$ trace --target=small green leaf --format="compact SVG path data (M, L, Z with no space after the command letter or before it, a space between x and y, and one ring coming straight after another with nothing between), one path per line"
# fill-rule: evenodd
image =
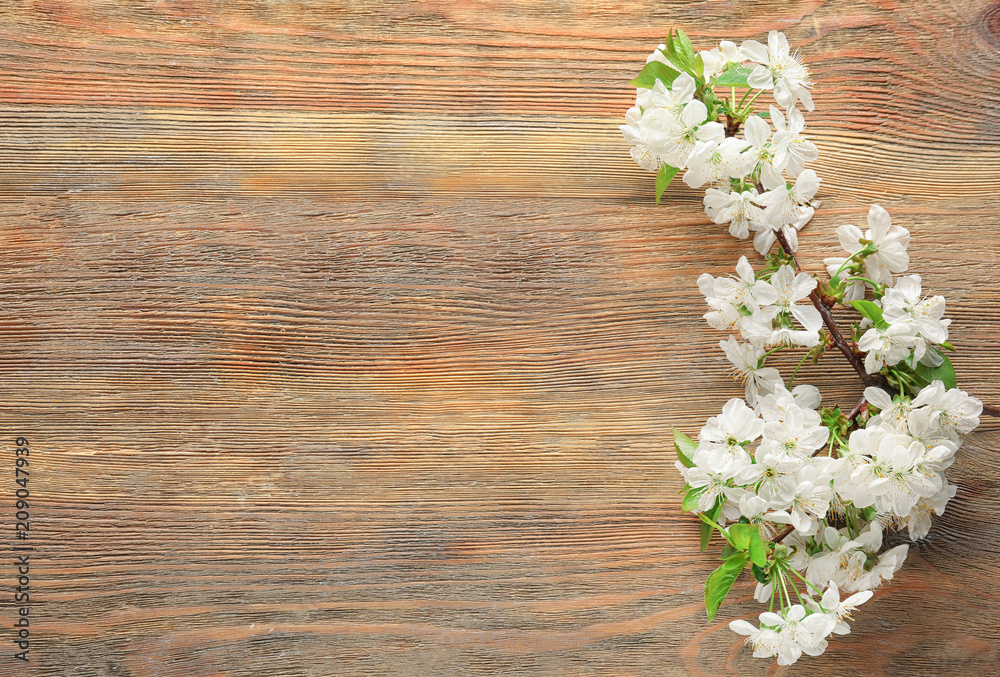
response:
M747 79L752 71L752 69L741 66L733 66L718 76L716 80L716 85L729 86L749 87Z
M747 551L753 533L758 533L758 529L755 525L740 523L731 525L727 529L727 540L738 550L743 551Z
M655 194L656 204L659 204L661 196L664 191L676 174L678 173L679 169L663 163L656 176L655 189Z
M712 532L714 528L706 522L701 522L700 541L700 551L704 552L707 548L710 542Z
M703 66L696 66L696 54L690 41L681 29L669 33L665 41L665 48L662 50L668 60L675 66L687 72L703 83Z
M693 456L698 445L691 438L676 429L672 429L675 448L676 453L680 462L687 468L694 467Z
M679 72L662 62L654 60L646 64L638 76L632 80L629 84L636 87L640 87L648 89L652 89L657 79L661 80L666 87L670 88L673 82L678 77Z
M706 521L702 521L701 528L700 550L705 551L709 545L712 533L715 528ZM722 503L720 502L711 510L704 514L712 521L716 522L722 510Z
M940 347L953 352L956 350L954 346L948 341L944 341L944 342L940 344Z
M931 368L927 367L921 363L918 363L915 372L920 377L926 379L929 383L938 380L942 381L945 387L949 389L957 387L957 381L953 366L947 356L942 354L942 364L935 368Z
M698 509L700 497L704 490L704 486L698 488L694 488L687 492L682 501L681 510L687 512L692 512Z
M754 577L759 583L763 584L767 584L768 580L766 572L760 567L756 564L753 564L751 568Z
M767 548L760 536L759 529L753 532L749 543L748 552L750 561L757 567L764 567L767 562Z
M851 301L850 305L854 307L861 315L872 321L876 327L883 330L888 328L889 324L883 319L882 309L872 302L865 300Z
M678 28L676 31L674 43L675 49L679 55L687 57L689 62L693 63L695 56L695 51L690 40L683 30Z
M704 66L702 54L697 54L693 61L691 70L699 87L704 86Z
M723 548L720 554L720 559L725 560L738 552L740 552L727 543Z
M748 555L744 553L739 553L729 558L718 568L712 573L706 581L704 595L707 615L709 622L713 619L720 605L737 579L747 561Z

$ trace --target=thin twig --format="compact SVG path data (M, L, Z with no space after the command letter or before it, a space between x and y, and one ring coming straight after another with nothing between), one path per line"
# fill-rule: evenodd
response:
M868 374L859 356L849 344L837 326L830 310L830 306L823 301L814 290L809 296L810 301L819 312L835 345L845 357L859 376L866 387L878 387L884 390L889 391L889 385L885 378L879 374ZM783 232L779 229L776 233L777 240L784 251L792 260L798 273L801 270Z
M847 419L850 421L859 414L867 402L865 397L863 395L855 406L847 416Z

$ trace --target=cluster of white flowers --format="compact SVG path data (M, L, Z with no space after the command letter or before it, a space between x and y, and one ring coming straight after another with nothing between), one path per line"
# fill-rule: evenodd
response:
M941 515L956 489L944 476L964 436L978 425L983 404L957 388L947 389L937 380L914 397L892 396L877 387L867 387L864 395L877 413L847 437L831 439L831 428L818 410L821 396L816 388L802 384L790 391L777 379L770 393L759 398L753 409L742 398L729 399L718 416L709 419L699 434L690 467L678 462L696 513L708 513L720 528L735 521L755 525L766 542L788 527L788 534L759 571L766 582L759 583L755 597L772 607L760 615L761 629L740 620L729 624L734 631L748 635L756 657L775 656L783 666L795 661L803 653L815 655L825 650L827 635L848 633L847 612L868 599L872 588L893 577L907 555L904 543L881 553L884 532L906 527L912 540L928 535L931 513ZM840 591L858 594L841 603ZM773 613L776 598L782 612Z
M780 348L793 346L816 347L820 340L819 330L824 322L815 306L802 304L816 288L817 280L805 273L796 273L791 265L785 264L769 275L769 280L758 279L746 258L741 256L736 268L738 278L714 277L706 273L699 277L698 286L712 310L704 316L710 326L723 331L738 331L745 343L740 343L733 336L720 344L730 362L737 377L746 384L746 399L754 405L762 394L770 393L781 380L777 370L765 365L766 354ZM793 320L803 328L796 330Z
M787 108L785 112L772 104L768 113L775 130L760 116L748 115L744 121L744 138L726 135L725 127L711 117L709 107L695 96L698 88L695 78L668 61L661 46L646 60L660 62L680 72L670 84L657 79L650 88L637 88L636 105L626 113L626 124L620 127L631 148L632 158L647 171L658 172L665 166L684 171L684 182L694 189L709 184L704 201L707 215L717 224L728 224L732 235L745 239L754 230L754 245L761 254L770 250L780 230L794 251L797 247L797 232L812 218L815 204L810 203L819 186L819 178L804 165L818 158L818 148L803 134L805 119L795 106L800 100L807 110L813 110L808 70L790 50L784 35L772 30L766 46L754 40L746 40L738 47L728 40L713 50L700 52L706 81L728 70L745 70L748 86L763 91L772 89L776 103ZM741 117L761 92L748 102L727 101L728 112ZM751 72L746 66L748 62L756 65ZM795 181L786 183L786 175Z
M907 557L908 545L884 546L884 538L904 528L912 541L927 536L933 514L941 515L957 490L944 476L965 436L979 424L983 403L957 388L951 363L942 351L951 350L943 296L924 296L919 275L907 275L909 231L893 224L886 210L872 204L866 232L849 224L836 229L847 256L824 259L830 279L821 285L814 276L798 270L793 254L798 242L796 234L813 216L819 179L805 165L818 157L816 147L803 135L804 121L795 104L813 110L808 71L780 33L771 32L766 46L752 40L695 53L683 33L673 36L646 60L652 74L676 74L671 83L643 80L622 129L637 163L658 174L657 193L681 169L685 183L695 189L710 183L704 201L708 216L740 239L755 231L754 247L768 259L759 273L741 256L734 276L700 275L697 284L709 307L707 324L731 335L719 344L745 388L745 399L733 398L702 427L696 441L676 432L678 468L686 483L683 505L703 521L702 548L717 530L727 541L723 565L706 581L705 600L710 619L740 571L749 566L758 583L754 598L770 606L759 615L760 627L741 619L729 623L732 630L746 636L755 657L776 657L780 666L825 651L830 634L847 634L853 610L872 597L872 589L891 579ZM863 399L849 414L821 405L820 392L810 385L789 386L767 358L784 349L801 348L816 359L836 344L867 384ZM828 310L837 303L856 309L862 316L845 339ZM775 131L749 107L764 90L771 90L779 107L768 107ZM716 86L734 87L730 100L715 95ZM735 86L745 87L748 93L737 103ZM776 239L782 244L780 253L768 254ZM745 138L734 136L742 124Z

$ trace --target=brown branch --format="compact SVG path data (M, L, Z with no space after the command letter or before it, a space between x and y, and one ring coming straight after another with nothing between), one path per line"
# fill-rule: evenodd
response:
M865 397L863 395L855 406L847 416L847 419L850 421L861 412L867 402Z
M889 392L889 385L885 378L879 374L868 374L859 355L851 346L839 330L831 313L830 306L822 300L815 290L809 294L810 301L819 312L831 336L833 343L849 362L859 376L866 387L878 387ZM785 253L792 259L797 272L801 271L797 261L783 232L779 229L776 233L777 240Z

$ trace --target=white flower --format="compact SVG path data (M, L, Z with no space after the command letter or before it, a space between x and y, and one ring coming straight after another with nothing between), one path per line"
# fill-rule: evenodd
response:
M907 422L909 415L913 408L910 398L903 396L892 397L885 391L877 387L867 387L864 391L865 400L881 411L869 419L868 426L883 424L892 427L898 432L903 433L907 432Z
M776 238L775 232L781 228L793 252L797 249L797 237L796 230L811 218L813 210L807 205L818 189L820 181L813 170L807 169L799 174L793 185L788 186L782 181L779 185L765 186L769 189L759 197L758 202L765 207L765 223L754 240L755 248L762 253L767 253Z
M731 630L739 634L748 636L745 641L753 650L753 657L758 658L766 658L779 655L783 642L776 630L769 628L757 628L745 620L740 619L730 622L729 626Z
M828 442L830 431L826 426L822 425L821 418L815 411L800 408L793 403L785 409L783 418L779 420L770 420L764 423L764 438L761 443L758 454L769 453L806 459Z
M626 112L626 124L619 127L630 146L630 154L635 162L648 171L657 172L661 164L660 159L653 154L649 146L641 141L640 134L640 121L642 114L638 106L634 106Z
M813 556L808 563L807 578L817 586L833 580L840 590L846 592L855 592L872 589L879 586L883 580L890 580L905 560L909 546L904 544L885 552L880 557L877 553L882 548L882 533L878 522L870 522L861 532L857 538L849 540L833 528L823 530L826 552Z
M735 237L742 239L746 238L752 225L763 221L763 211L755 202L758 192L752 188L741 193L713 188L708 188L703 201L706 213L715 224L729 223L729 232Z
M804 385L796 386L790 393L783 385L779 384L773 389L772 393L762 398L756 406L762 418L767 422L775 421L784 422L788 411L793 408L803 416L819 425L820 415L815 411L821 403L821 396L816 386Z
M978 426L983 408L981 401L956 388L945 390L943 383L939 381L934 381L928 386L921 390L913 402L914 407L928 406L937 413L932 420L944 433L950 436L967 434Z
M749 148L745 154L751 163L752 173L760 175L761 181L765 186L784 185L784 180L781 173L788 161L788 156L784 149L769 143L771 132L769 125L761 118L757 116L750 116L745 123L745 135Z
M771 515L772 521L792 525L797 531L805 533L812 532L816 524L814 520L823 519L826 515L834 492L829 485L829 476L820 475L813 466L807 465L800 470L799 476L801 480L798 484L790 505L786 510L777 511Z
M788 158L785 170L790 177L796 177L804 169L805 163L815 161L818 157L818 148L802 134L805 124L802 114L794 106L788 109L787 124L785 115L776 106L770 106L770 116L776 130L773 139L774 146L786 153Z
M870 457L869 461L862 463L852 472L851 481L858 487L865 487L867 491L853 491L851 498L857 507L863 508L873 504L880 513L890 513L905 518L921 496L929 499L941 489L941 479L933 468L922 467L926 452L925 446L906 435L896 434L878 427L855 431L849 438L849 445L855 453Z
M797 661L802 654L820 655L826 647L825 637L829 635L835 626L835 621L825 614L819 613L809 613L801 604L794 604L785 611L783 616L772 612L762 612L759 617L761 624L777 631L781 642L777 656L778 665L789 665Z
M714 278L706 273L698 277L699 290L706 296L706 301L712 310L704 316L710 326L725 331L738 330L742 337L758 344L764 343L771 335L772 320L779 310L771 305L777 297L776 293L768 282L756 279L752 266L747 262L746 257L742 257L736 266L738 277L724 277Z
M725 492L729 488L728 483L732 477L732 473L721 473L710 471L698 466L686 468L679 462L675 462L675 466L682 475L689 486L696 489L703 487L703 491L699 494L698 512L707 512L715 506L717 499L721 496L725 497Z
M908 553L908 545L904 544L890 549L878 557L877 561L870 570L865 567L866 558L858 557L853 558L851 567L847 571L847 580L842 586L846 592L853 592L863 590L870 590L880 585L884 581L892 579L895 572L900 569Z
M683 72L672 82L672 89L668 89L661 80L657 79L651 89L637 88L636 105L626 112L626 124L619 127L630 146L630 155L642 167L648 171L657 172L663 161L643 138L643 118L647 125L670 118L680 118L684 105L693 99L696 87L693 77ZM642 111L659 111L646 117ZM665 57L662 61L666 63Z
M670 66L676 70L680 70L673 65L670 61L666 59L664 51L666 47L665 43L661 43L651 54L647 56L646 61L647 64L655 60Z
M812 86L808 69L800 62L797 55L790 52L789 46L784 34L776 31L769 31L767 47L754 40L744 41L740 48L746 58L762 65L755 68L747 79L750 86L757 89L774 89L774 97L777 103L786 108L794 105L800 99L807 110L812 111L814 107L811 95L807 88Z
M852 552L866 546L870 542L877 540L875 551L881 546L881 531L872 534L870 530L862 531L857 541L853 541L844 533L831 526L827 526L819 532L815 538L816 543L823 549L812 555L807 562L807 579L815 585L823 585L822 581L836 580L838 585L842 586L847 577L844 567ZM861 554L861 559L865 560L865 555Z
M832 631L834 634L843 635L850 633L850 628L845 619L853 620L851 614L859 606L870 599L874 593L869 590L856 593L842 601L837 584L831 580L819 603L809 599L807 604L811 610L829 615L835 621L835 626Z
M769 509L768 502L763 498L750 492L746 493L739 498L739 507L740 515L748 520L752 524L758 526L760 534L763 539L768 540L775 536L775 531L773 526L769 519L767 514ZM739 482L738 477L735 481Z
M783 509L788 507L794 498L797 485L797 473L804 463L803 458L783 456L770 453L758 453L756 462L741 469L734 478L737 483L744 486L755 485L757 498L768 503L770 507ZM749 519L750 515L743 513Z
M752 463L752 458L745 448L747 444L757 439L763 433L764 423L742 399L732 398L724 406L720 415L710 418L700 432L698 445L693 460L699 466L723 473L736 472Z
M683 168L698 141L713 140L720 142L725 138L723 126L719 122L707 121L708 111L704 103L696 99L685 104L679 117L664 108L653 108L645 111L640 121L640 140L651 148L651 152L673 167Z
M954 497L957 492L957 486L945 483L939 491L934 496L921 498L915 505L907 517L906 522L909 536L911 540L919 540L927 536L931 526L931 514L942 515L949 500Z
M896 324L883 329L873 327L864 333L858 343L858 348L867 354L865 358L865 368L868 374L878 373L884 365L892 366L909 357L911 349L917 348L915 356L919 361L923 348L923 344L919 343L912 325L908 324Z
M820 181L813 170L808 169L800 173L793 185L787 186L784 181L772 186L764 185L770 189L760 196L759 202L765 207L765 217L769 224L775 228L793 224L800 216L800 208L808 204L818 189Z
M796 274L792 266L784 264L771 276L770 283L779 297L774 303L785 313L790 313L805 330L812 332L818 332L823 323L820 313L811 303L807 305L798 305L798 302L808 298L817 285L815 278L808 274L803 272Z
M756 344L763 344L772 334L772 320L778 312L778 308L771 306L750 309L744 306L737 306L727 300L709 296L706 300L713 310L703 316L710 326L721 331L738 331L742 337Z
M869 229L863 233L858 227L851 225L844 225L837 228L837 233L842 247L852 255L861 250L865 245L861 243L862 239L869 241L877 249L864 260L865 276L878 284L892 284L892 273L902 273L908 268L909 258L907 251L910 237L908 230L899 226L892 226L889 214L880 205L872 205L868 214Z
M776 386L783 385L778 370L771 367L761 366L760 362L764 355L764 351L748 343L740 344L731 336L725 341L720 341L720 346L733 366L732 370L737 380L746 384L746 399L751 405L755 404L761 395L765 395L773 391Z
M713 139L698 142L687 161L688 168L683 177L686 184L692 188L697 188L708 182L715 184L727 182L730 177L738 178L746 175L752 169L752 159L742 152L749 146L746 142L735 137L729 137L719 141Z
M891 324L911 322L916 330L923 338L938 344L945 342L948 337L948 326L951 321L942 319L945 309L945 300L943 296L921 297L921 277L916 275L898 277L894 286L886 290L882 300L883 318Z
M792 388L791 393L794 403L803 409L818 409L822 400L821 394L818 388L812 385L807 384L803 384Z
M752 267L745 256L741 256L736 266L737 277L715 278L715 296L725 299L734 305L752 309L765 305L772 305L777 299L777 294L772 285L764 280L757 280Z
M927 448L932 450L939 446L947 447L952 455L960 447L961 441L960 435L953 429L942 428L940 424L940 412L929 405L918 408L912 409L907 416L905 423L905 428L901 431L907 434L915 440L921 442ZM942 469L948 465L941 465Z
M652 89L637 88L636 105L644 111L654 108L663 109L674 117L680 117L685 105L693 100L696 89L696 84L693 78L688 73L680 73L669 86L657 78Z
M699 52L702 58L704 67L703 72L706 81L720 73L731 63L737 63L742 60L740 52L735 43L728 41L722 41L717 48Z
M948 330L951 320L942 318L945 310L945 300L943 296L923 297L921 291L921 279L917 274L899 277L894 286L885 290L885 294L881 300L884 318L891 326L902 325L909 326L916 338L914 358L931 367L938 367L943 361L943 356L933 347L927 348L926 341L938 344L944 343L948 337Z

